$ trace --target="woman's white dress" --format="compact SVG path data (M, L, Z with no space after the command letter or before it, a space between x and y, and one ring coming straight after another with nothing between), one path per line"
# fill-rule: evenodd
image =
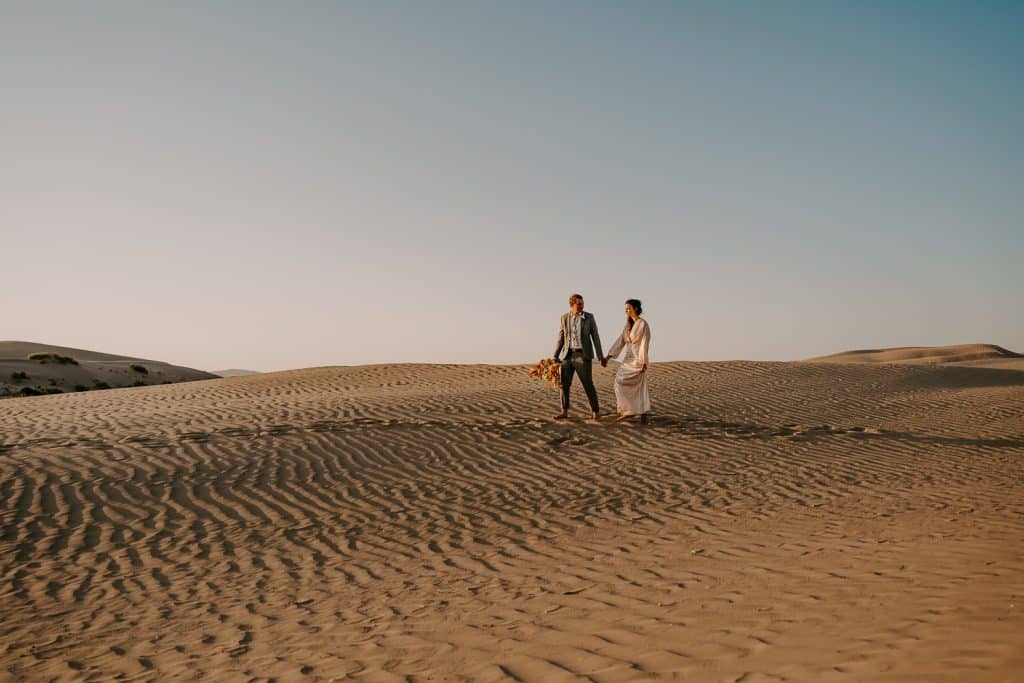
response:
M650 327L644 318L639 318L631 328L627 325L609 351L608 358L615 358L625 346L627 351L624 361L619 367L614 380L614 388L619 413L623 415L640 415L650 412L650 403L645 366L648 362L648 355L650 340Z

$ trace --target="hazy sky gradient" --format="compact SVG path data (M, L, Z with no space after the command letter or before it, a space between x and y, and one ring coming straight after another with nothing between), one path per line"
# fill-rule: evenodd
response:
M0 6L0 224L4 270L1 336L160 359L206 369L245 367L261 370L384 361L527 363L549 354L569 292L583 292L608 345L621 327L623 299L641 297L653 330L652 360L743 358L788 360L854 348L992 341L1024 352L1024 171L1024 46L1024 4L964 2L597 3L589 2L341 3L5 3Z

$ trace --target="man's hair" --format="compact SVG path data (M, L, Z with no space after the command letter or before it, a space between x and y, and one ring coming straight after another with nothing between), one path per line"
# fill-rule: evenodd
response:
M583 300L583 296L577 293L576 293L569 295L569 303L572 304L576 302L577 301L581 301Z

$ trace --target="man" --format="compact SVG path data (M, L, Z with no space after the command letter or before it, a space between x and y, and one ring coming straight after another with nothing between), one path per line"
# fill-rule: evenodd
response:
M596 355L602 365L606 365L595 319L591 314L584 311L584 298L579 294L572 294L569 298L570 311L562 316L556 349L552 358L557 364L561 353L564 348L567 354L561 364L561 383L562 387L561 402L562 411L554 419L564 419L568 418L570 387L574 374L578 374L592 409L592 419L597 420L600 415L597 394L592 378L592 362Z

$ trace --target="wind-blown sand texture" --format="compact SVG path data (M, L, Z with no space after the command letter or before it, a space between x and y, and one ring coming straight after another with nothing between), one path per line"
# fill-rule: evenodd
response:
M1024 661L1024 371L922 365L737 362L653 364L650 379L654 412L650 426L553 422L557 393L528 376L526 367L405 365L314 369L132 389L0 401L0 668L14 680L81 679L331 680L351 676L372 680L632 680L674 676L693 681L1008 681L1019 677ZM612 410L611 370L594 369L604 409ZM579 385L573 391L577 419L584 411Z
M0 397L16 395L25 387L41 391L71 392L95 389L100 381L111 387L124 387L138 384L150 385L215 378L214 374L163 362L96 352L80 349L19 341L0 341ZM45 363L27 358L32 353L58 354L75 360L77 364L62 364L49 360ZM14 373L26 373L28 379L14 379Z

